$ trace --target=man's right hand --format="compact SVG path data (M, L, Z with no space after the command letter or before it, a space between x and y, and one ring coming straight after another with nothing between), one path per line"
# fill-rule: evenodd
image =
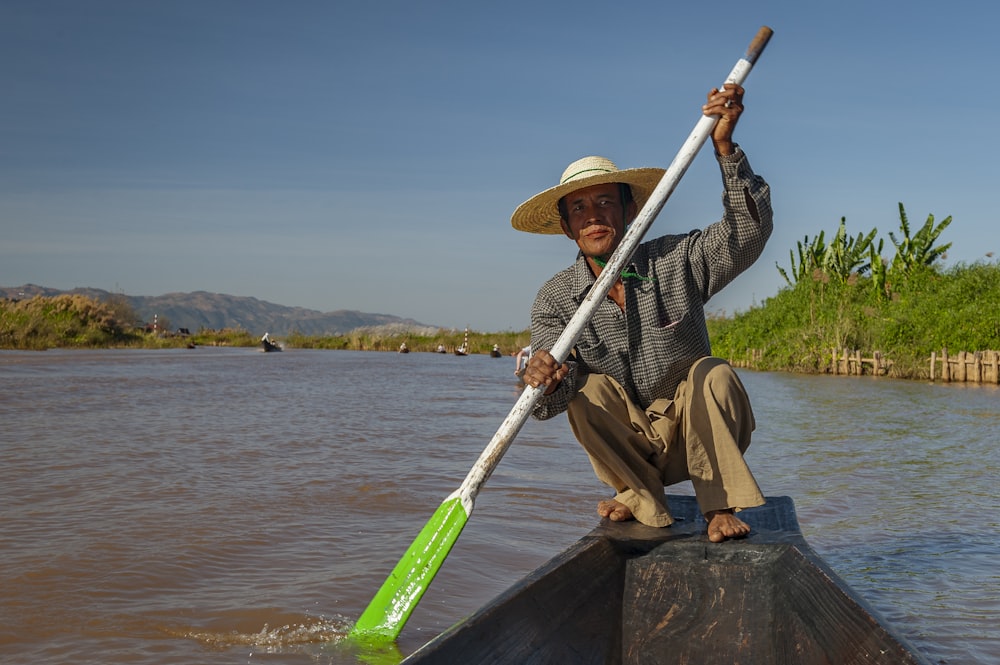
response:
M545 395L551 394L568 374L570 368L565 363L560 366L547 350L539 350L534 352L528 362L523 378L525 384L533 387L546 386Z

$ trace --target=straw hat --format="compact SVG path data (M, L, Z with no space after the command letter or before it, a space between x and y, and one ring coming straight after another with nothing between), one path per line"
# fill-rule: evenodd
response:
M633 197L640 210L666 171L658 168L640 168L621 170L609 159L597 156L589 156L578 160L569 165L563 173L558 185L540 193L520 205L513 213L511 223L514 228L522 231L545 234L563 234L558 207L559 199L574 191L594 185L608 183L626 183L631 186Z

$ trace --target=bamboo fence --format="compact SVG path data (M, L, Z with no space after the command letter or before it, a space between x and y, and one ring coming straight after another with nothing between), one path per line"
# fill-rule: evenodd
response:
M861 376L867 374L875 376L887 375L893 363L878 351L873 351L871 358L864 358L861 352L857 350L850 351L846 349L841 350L833 349L831 355L830 372L835 375Z
M1000 384L1000 352L996 351L959 352L954 355L950 355L946 347L939 356L936 352L932 353L930 359L930 380L933 381L937 378L945 382L960 382ZM936 371L940 363L940 373Z
M940 354L933 352L929 360L929 380L934 381L1000 385L1000 351L989 350L972 352L962 351L951 355L945 347ZM829 356L829 363L820 366L817 370L835 375L854 376L868 375L873 376L899 376L893 370L893 361L887 358L879 351L872 352L870 357L865 357L860 350L832 349ZM740 368L759 369L765 355L763 349L747 349L745 358L729 359L731 365ZM927 378L923 376L906 378Z
M884 357L880 351L873 352L870 357L864 357L861 351L844 349L832 349L829 364L818 368L821 373L826 372L836 375L854 376L869 375L880 376L889 374L894 362ZM747 349L746 357L742 359L729 359L730 364L735 367L755 369L759 368L765 352L761 349Z

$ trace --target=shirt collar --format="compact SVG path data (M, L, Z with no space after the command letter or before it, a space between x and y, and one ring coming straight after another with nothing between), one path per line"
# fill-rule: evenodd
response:
M582 251L578 251L576 263L572 266L572 273L573 279L572 292L578 304L584 300L596 280ZM638 272L636 258L645 248L641 244L633 256L633 261L626 266L625 270L631 272ZM639 282L639 287L643 288L651 286L651 281L644 281L625 279L624 283L628 286L629 282Z

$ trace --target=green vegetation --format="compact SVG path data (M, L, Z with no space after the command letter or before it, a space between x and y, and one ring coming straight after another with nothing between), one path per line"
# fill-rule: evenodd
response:
M952 244L937 245L940 234L951 222L950 216L936 225L932 215L916 233L912 233L904 208L900 203L900 236L888 234L897 252L890 262L880 256L884 241L875 242L876 230L850 238L844 218L830 246L823 244L824 233L798 245L798 262L793 252L791 271L777 268L790 285L759 307L730 318L714 318L708 322L714 354L736 360L747 359L753 350L759 353L752 366L762 369L821 372L828 366L833 349L879 351L893 362L892 375L908 378L926 377L930 352L944 349L973 351L1000 349L1000 267L995 263L960 264L945 270L939 264Z
M115 303L100 303L80 295L62 295L54 297L36 297L22 301L0 301L0 348L38 350L54 347L94 348L112 346L138 346L140 337L135 331L131 315L120 310Z
M465 335L464 331L441 330L429 335L420 335L409 333L398 333L386 334L373 330L359 329L343 335L319 337L302 335L295 333L288 335L283 341L290 348L300 348L379 351L397 351L404 342L411 352L436 352L440 345L450 354L456 348L462 345ZM487 354L496 344L504 355L509 355L528 345L530 338L530 331L489 333L468 331L469 354Z
M260 344L259 337L241 329L201 330L189 335L154 330L140 322L125 298L113 296L103 303L80 295L61 295L53 297L39 296L24 300L0 300L0 349L41 350L52 348L182 348L186 346L217 346L254 347ZM376 329L366 330L362 329L343 335L317 337L293 333L278 341L290 348L397 351L403 342L413 352L434 352L441 345L450 353L463 342L465 331L440 330L433 334L383 333ZM506 356L527 345L530 336L527 331L516 332L484 333L470 331L468 337L470 353L489 353L495 344ZM168 323L161 320L161 327L169 327Z
M892 375L907 378L926 377L930 353L946 348L952 351L1000 350L1000 266L993 262L963 263L944 270L940 264L951 244L939 244L940 235L951 222L951 216L936 224L933 215L914 233L901 203L899 230L888 235L896 254L888 261L880 255L885 244L876 231L849 236L844 217L828 245L823 232L811 240L807 235L790 254L791 268L776 267L789 284L761 306L731 317L709 319L714 354L736 361L752 360L753 368L809 372L826 372L833 350L859 350L868 355L877 350L892 361ZM0 302L0 349L86 348L164 348L190 346L258 346L259 338L244 330L201 330L189 336L154 331L141 324L124 297L113 297L102 303L76 294ZM389 332L374 327L341 335L317 337L293 333L279 340L288 348L396 352L404 342L411 352L434 352L441 346L449 353L462 344L465 331L442 330L429 334ZM496 345L505 356L529 344L529 331L490 333L469 331L470 354L486 354Z

